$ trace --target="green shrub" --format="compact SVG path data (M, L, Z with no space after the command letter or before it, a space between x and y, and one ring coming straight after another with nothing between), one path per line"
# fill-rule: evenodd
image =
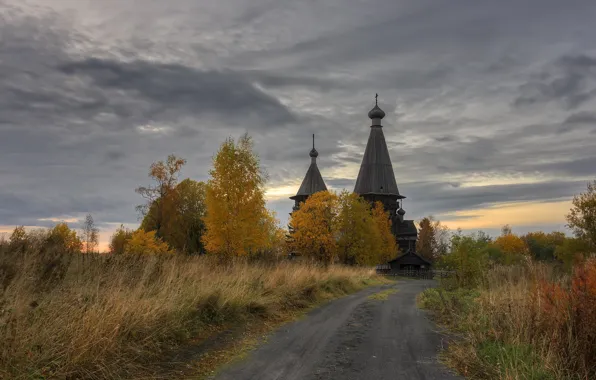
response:
M502 342L492 340L481 343L477 349L477 356L483 363L489 377L502 379L511 378L533 380L555 380L556 378L552 373L545 368L543 361L533 346L525 344L506 344Z

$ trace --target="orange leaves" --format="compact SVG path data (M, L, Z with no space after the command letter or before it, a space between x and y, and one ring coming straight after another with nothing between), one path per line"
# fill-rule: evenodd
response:
M361 265L370 266L386 262L397 254L397 249L395 238L391 232L391 223L381 203L376 203L375 208L371 210L369 203L355 193L343 192L338 196L325 190L310 196L291 217L290 225L292 232L290 246L293 252L328 264L337 261L350 265Z
M579 372L588 373L593 359L596 355L596 259L591 259L575 266L570 286L541 280L534 289L534 295L539 313L537 320L537 334L547 334L552 337L550 344L560 350L563 355L569 357L571 361L569 365ZM573 346L568 344L570 338L574 342Z
M435 254L437 243L435 236L435 230L432 217L425 217L420 221L419 226L419 232L418 239L416 243L416 252L421 256L430 261L435 261Z
M174 155L168 155L166 162L162 161L155 162L150 166L149 175L157 184L147 187L140 187L134 190L139 194L150 201L150 203L164 196L176 186L178 175L182 167L186 162L186 160L179 158Z
M574 301L574 309L576 317L578 332L591 338L592 342L596 342L596 264L596 259L591 259L586 261L583 265L577 266L574 272L571 288L571 295ZM591 349L596 356L596 343L594 343Z
M493 246L499 249L503 256L503 260L504 264L512 264L521 261L525 257L529 255L529 251L528 247L524 241L520 237L516 235L511 233L507 233L498 237L493 243Z
M548 282L541 279L534 290L534 296L538 303L541 313L541 322L546 329L556 329L560 327L563 322L568 318L568 314L570 302L570 294L560 284Z
M169 155L165 163L163 161L159 161L151 165L149 173L149 176L155 179L158 183L169 186L171 188L175 182L177 174L186 162L186 160L179 158L174 155Z
M581 294L593 300L594 301L594 305L596 308L596 259L589 259L582 265L577 267L575 270L572 282L572 288L573 292L577 294Z

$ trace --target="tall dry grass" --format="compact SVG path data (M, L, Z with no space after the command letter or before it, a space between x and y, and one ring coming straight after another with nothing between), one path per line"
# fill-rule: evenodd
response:
M433 289L421 296L421 304L435 311L439 319L457 333L457 337L445 354L446 361L468 377L489 379L596 379L596 262L587 262L586 266L594 269L588 273L588 286L581 287L580 276L585 277L584 266L576 268L571 275L550 264L530 262L518 266L497 266L486 273L482 281L484 285L475 289Z
M284 262L270 263L253 263L239 261L222 265L211 257L70 255L37 247L11 247L3 242L0 246L0 369L0 378L12 379L25 378L128 378L151 375L153 363L159 362L164 353L193 337L200 336L214 325L254 318L276 318L324 299L350 292L370 282L375 276L371 270L340 267L324 268L313 265Z

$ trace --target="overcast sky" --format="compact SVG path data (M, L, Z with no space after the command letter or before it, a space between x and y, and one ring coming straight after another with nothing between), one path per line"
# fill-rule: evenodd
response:
M596 175L596 1L502 0L489 1L397 0L203 0L0 0L0 229L7 230L15 225L46 226L60 219L76 223L90 211L104 232L103 241L118 224L136 225L138 218L134 206L142 201L133 188L148 183L148 165L173 153L189 160L181 176L206 181L214 152L225 138L248 132L254 139L263 165L269 173L268 200L284 224L293 204L289 199L297 190L308 167L311 133L316 133L320 170L329 188L352 190L369 132L368 110L374 105L374 94L379 92L379 104L386 112L384 130L407 217L417 220L432 213L453 228L494 230L507 221L517 231L562 229L571 196L583 190Z

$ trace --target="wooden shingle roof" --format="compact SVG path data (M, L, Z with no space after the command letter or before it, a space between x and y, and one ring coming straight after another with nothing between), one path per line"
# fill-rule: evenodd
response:
M322 191L326 191L327 188L323 180L320 172L316 163L316 159L318 156L318 152L315 148L314 143L314 133L313 136L313 147L308 155L311 157L311 163L308 169L300 187L296 195L289 198L294 199L304 196L309 196L317 192Z
M361 165L354 190L354 192L361 195L370 194L377 194L392 195L397 197L397 199L406 198L400 195L396 182L386 142L382 128L381 121L384 112L375 106L380 112L373 113L372 122L370 133Z
M313 161L309 167L300 187L296 195L290 198L293 199L298 196L309 196L317 192L328 190L323 180L320 172L317 166L316 161Z
M421 256L411 251L409 251L404 254L388 262L390 263L394 263L396 262L402 264L418 264L422 263L427 265L429 266L433 264Z

